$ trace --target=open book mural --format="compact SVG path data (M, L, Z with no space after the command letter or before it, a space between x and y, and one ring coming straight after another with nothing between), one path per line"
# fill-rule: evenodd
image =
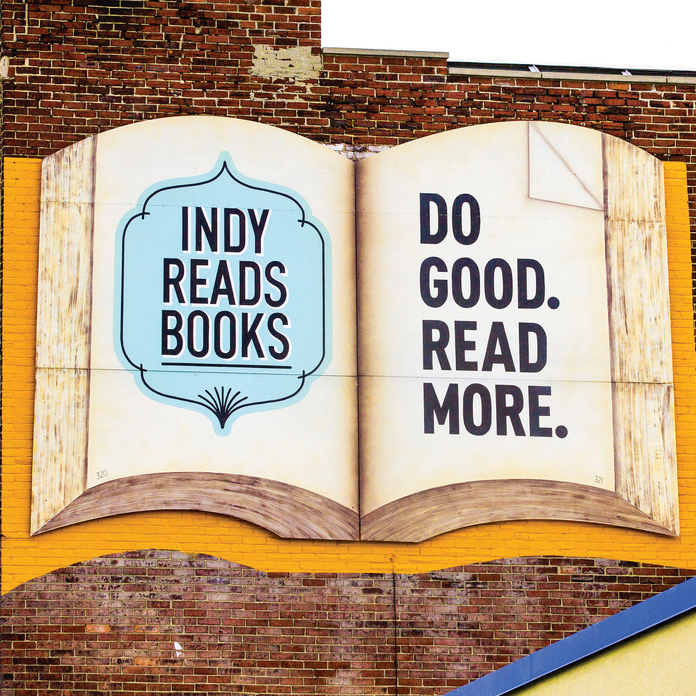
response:
M563 124L511 122L464 128L424 138L354 163L319 144L267 125L214 117L178 117L125 126L73 145L43 161L32 532L39 533L88 519L140 510L201 509L246 519L285 537L419 541L458 527L514 519L557 519L595 522L675 535L678 530L668 283L661 164L654 157L611 136Z

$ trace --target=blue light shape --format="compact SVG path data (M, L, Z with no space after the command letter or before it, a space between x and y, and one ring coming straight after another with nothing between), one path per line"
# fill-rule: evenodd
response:
M218 435L228 434L239 414L291 406L305 396L312 380L320 376L330 359L330 239L322 223L313 217L302 196L288 188L247 178L235 168L229 153L222 153L210 174L156 183L141 195L137 207L122 218L116 235L115 350L125 369L132 370L140 390L150 398L208 415Z

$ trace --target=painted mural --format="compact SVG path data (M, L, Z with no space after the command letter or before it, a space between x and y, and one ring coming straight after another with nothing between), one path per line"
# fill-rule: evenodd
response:
M662 164L623 141L590 130L558 124L514 122L459 129L408 143L354 164L319 144L270 126L224 118L183 117L144 122L101 134L47 158L44 167L33 508L32 532L44 532L88 519L143 510L198 509L244 518L287 538L418 542L456 528L516 518L586 521L678 535L669 299ZM70 245L59 242L66 225L73 231Z

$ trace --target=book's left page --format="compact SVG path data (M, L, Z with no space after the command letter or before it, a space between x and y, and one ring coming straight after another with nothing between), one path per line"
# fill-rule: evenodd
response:
M45 161L43 178L32 532L42 532L84 520L126 512L159 509L199 509L247 519L285 537L351 539L358 535L354 194L352 163L321 145L277 128L240 120L200 116L153 120L112 130L56 153Z

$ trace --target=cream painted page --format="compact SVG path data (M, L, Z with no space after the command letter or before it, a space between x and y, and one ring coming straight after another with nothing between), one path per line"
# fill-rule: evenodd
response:
M354 199L353 164L325 147L285 131L246 121L205 117L159 119L101 134L97 143L93 273L94 281L89 424L88 487L132 475L167 472L216 472L260 477L311 490L357 512L357 444ZM266 379L277 362L302 381L308 368L293 362L297 348L288 337L298 315L282 314L293 297L291 270L266 252L264 230L270 229L281 213L237 202L233 188L213 206L195 203L199 184L207 178L216 186L226 177L232 182L232 171L253 195L274 195L289 204L294 224L307 231L310 218L326 232L325 317L326 344L321 374L306 382L302 396L281 407L266 406L237 412L224 424L227 432L203 408L190 410L182 398L198 399L195 391L178 400L157 397L169 388L154 386L149 394L138 380L154 382L173 365L182 375L219 368L214 364L197 367L199 356L215 349L220 364L237 361L239 372L254 372ZM131 225L146 225L155 208L138 216L146 191L157 191L148 206L164 200L174 183L183 182L194 194L176 209L171 234L179 247L152 266L160 295L156 309L142 307L143 332L162 319L162 360L139 375L139 356L131 356L137 349L126 346L131 365L119 358L119 254L127 255L137 282L150 282L137 276L138 252L119 248L124 222L134 216ZM255 328L256 315L250 308L243 328L241 314L233 318L229 299L252 304L256 285L274 307ZM256 261L241 267L225 249L242 248L240 225L244 227L246 245L256 244ZM131 342L137 346L137 289L128 281ZM234 392L222 390L223 408L231 408ZM227 238L205 235L213 228L230 231ZM216 265L224 258L232 259L227 272ZM211 386L203 395L207 400L219 398ZM239 288L240 276L247 273L246 288ZM232 340L241 341L234 358ZM208 321L197 310L211 311Z
M463 482L507 479L535 479L583 484L614 490L613 436L605 246L601 135L588 130L550 124L504 123L460 129L409 143L361 161L357 171L361 515L416 492Z

